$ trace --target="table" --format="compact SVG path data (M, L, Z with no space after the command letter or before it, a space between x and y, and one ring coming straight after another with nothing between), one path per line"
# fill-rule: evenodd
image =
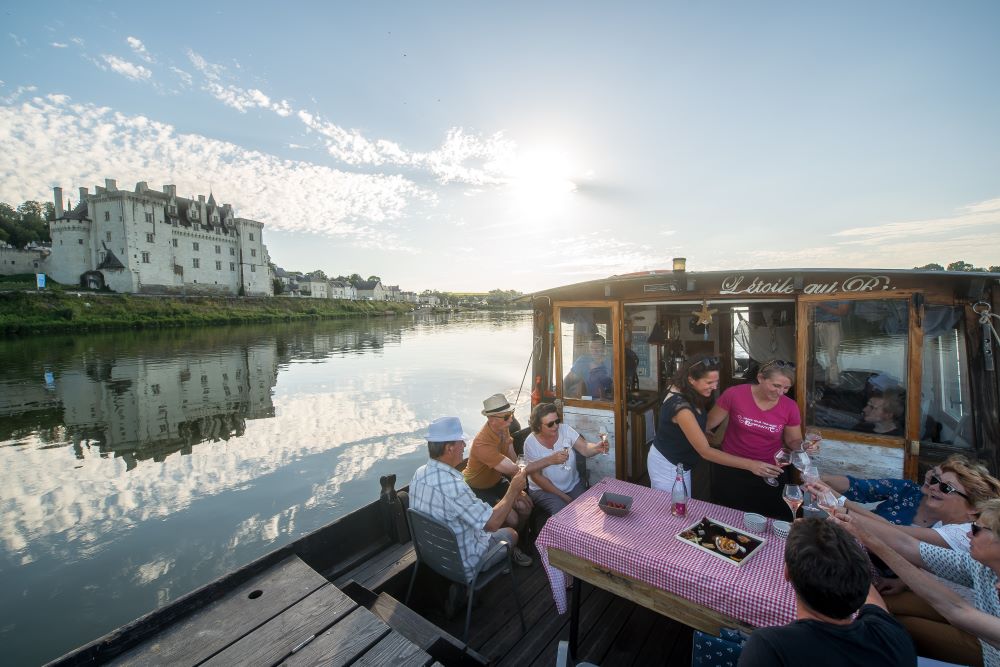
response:
M559 614L567 612L564 572L656 611L692 627L718 635L719 627L734 627L749 631L756 627L784 625L795 619L795 598L791 585L783 579L784 540L768 532L759 551L739 566L724 561L679 540L674 536L705 516L741 528L743 512L691 499L684 519L670 515L670 494L606 477L549 520L535 541L550 583ZM632 511L625 517L612 517L599 510L598 500L605 491L633 496ZM579 610L579 584L573 590L570 647L575 652L576 626Z

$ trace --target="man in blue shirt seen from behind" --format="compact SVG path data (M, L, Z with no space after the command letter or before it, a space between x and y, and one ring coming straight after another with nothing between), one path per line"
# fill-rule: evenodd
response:
M762 628L755 631L744 646L738 664L742 667L797 665L841 667L852 665L867 667L916 665L916 651L906 630L887 612L882 598L872 585L869 561L856 541L840 527L825 519L800 519L793 524L785 546L785 576L795 591L797 620L785 626Z

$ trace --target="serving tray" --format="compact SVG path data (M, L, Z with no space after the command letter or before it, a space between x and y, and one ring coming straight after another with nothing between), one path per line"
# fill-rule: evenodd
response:
M686 544L734 565L740 566L760 550L766 539L746 532L724 523L707 517L704 517L674 537ZM724 553L724 549L732 549L735 544L735 553Z

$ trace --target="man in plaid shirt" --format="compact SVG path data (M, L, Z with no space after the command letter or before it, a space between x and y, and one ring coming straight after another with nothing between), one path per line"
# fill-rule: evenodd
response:
M520 471L513 477L503 498L493 507L478 499L456 467L463 461L467 436L463 431L460 421L457 417L442 417L431 423L427 436L430 461L416 471L409 487L410 507L447 524L456 535L466 575L470 580L479 561L491 545L505 539L513 545L517 544L517 534L511 527L503 527L504 521L526 485L526 474ZM514 561L519 565L531 565L531 559L515 548ZM496 558L503 558L503 551Z

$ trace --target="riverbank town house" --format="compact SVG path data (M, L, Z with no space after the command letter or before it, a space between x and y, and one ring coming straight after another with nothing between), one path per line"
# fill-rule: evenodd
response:
M50 223L51 252L37 268L62 284L98 288L106 287L122 293L219 294L271 296L273 289L268 251L263 243L261 222L237 217L229 204L218 205L213 195L199 195L196 200L177 196L175 185L164 185L162 192L149 188L145 182L137 183L134 191L118 190L115 179L105 179L105 185L96 187L92 195L85 186L79 189L79 202L70 210L64 210L62 187L54 187L55 220Z

